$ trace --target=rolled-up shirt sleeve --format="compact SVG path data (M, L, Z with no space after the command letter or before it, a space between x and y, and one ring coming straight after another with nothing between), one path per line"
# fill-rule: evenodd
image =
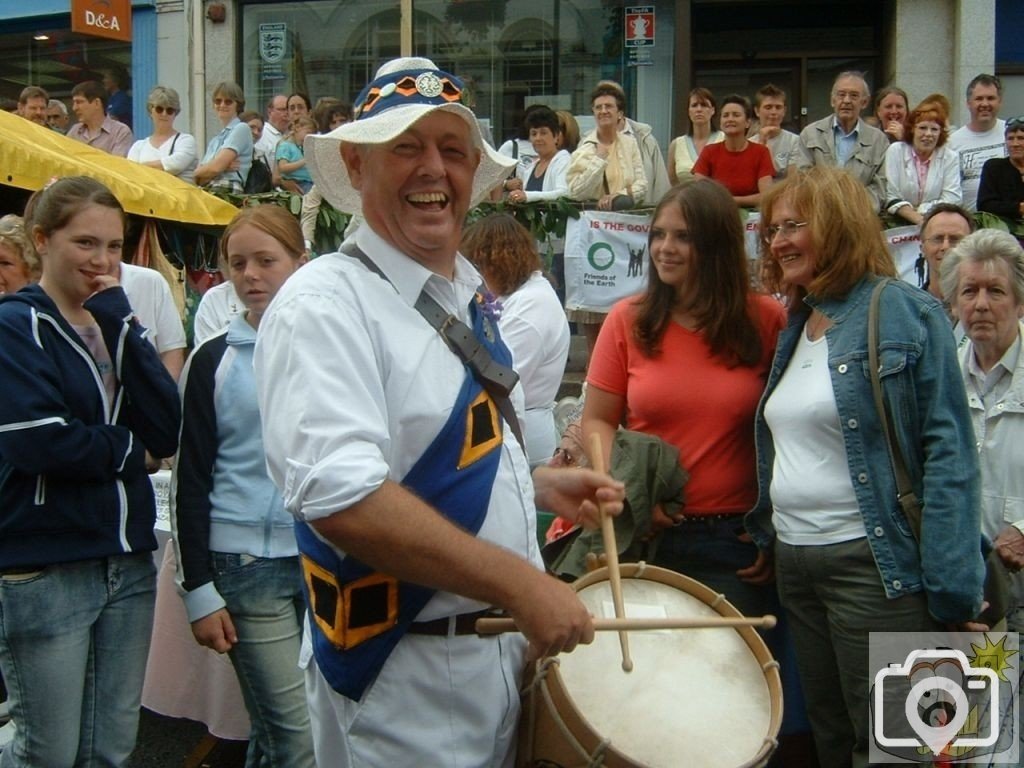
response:
M322 286L305 283L301 289L281 294L261 322L254 362L269 474L280 490L287 510L299 520L322 519L354 505L378 488L388 476L389 468L385 458L389 438L383 379L386 373L375 356L370 334L350 293L352 287L328 273Z

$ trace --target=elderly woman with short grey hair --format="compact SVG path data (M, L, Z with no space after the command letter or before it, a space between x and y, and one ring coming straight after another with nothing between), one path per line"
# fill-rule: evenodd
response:
M181 111L179 95L173 88L158 85L152 89L147 99L147 110L153 124L153 131L148 137L134 142L126 157L132 161L165 171L190 183L194 181L193 173L197 163L197 152L195 138L190 134L177 131L174 127L175 118Z
M1003 563L1013 574L1013 591L1019 607L1008 616L1009 631L1024 630L1024 578L1019 573L1024 564L1024 386L1024 355L1022 351L1024 304L1024 249L1010 233L986 228L968 236L941 261L942 292L966 330L968 341L960 350L960 361L978 447L982 482L982 530L993 541Z

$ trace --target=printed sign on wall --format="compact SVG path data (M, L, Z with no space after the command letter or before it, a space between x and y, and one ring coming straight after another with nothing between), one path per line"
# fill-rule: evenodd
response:
M131 0L71 0L71 12L72 32L130 42L132 38Z
M625 8L625 46L632 47L653 46L655 42L655 11L654 6L635 6Z

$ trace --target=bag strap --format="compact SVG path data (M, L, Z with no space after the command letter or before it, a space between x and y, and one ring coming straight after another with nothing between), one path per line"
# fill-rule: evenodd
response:
M450 348L470 370L474 377L495 402L502 416L509 425L517 441L525 452L525 443L517 415L509 397L520 376L512 369L496 361L467 325L447 311L423 290L415 303L415 308L442 337ZM342 248L342 252L359 260L369 269L387 282L392 283L375 262L353 243L348 243Z
M173 155L175 149L176 143L180 135L180 132L176 132L168 155Z
M885 404L880 379L879 346L879 308L881 294L890 278L882 278L876 284L871 294L868 317L868 357L873 398L887 446L891 466L897 484L897 499L915 537L920 539L921 523L921 511L920 504L912 485L908 471Z

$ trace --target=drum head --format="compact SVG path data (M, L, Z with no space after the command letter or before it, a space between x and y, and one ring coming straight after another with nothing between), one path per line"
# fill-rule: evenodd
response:
M723 768L758 764L766 741L771 741L777 732L781 706L779 690L772 691L761 665L771 657L753 629L708 629L639 631L628 633L634 670L624 673L618 635L614 632L598 632L594 643L559 657L558 676L575 708L591 730L609 740L612 748L638 765L654 768ZM651 618L739 615L728 603L719 611L709 606L711 592L698 583L664 570L678 584L674 586L645 578L622 578L626 617ZM609 583L603 580L578 586L579 596L595 617L615 617ZM679 585L701 594L704 599L681 589Z

